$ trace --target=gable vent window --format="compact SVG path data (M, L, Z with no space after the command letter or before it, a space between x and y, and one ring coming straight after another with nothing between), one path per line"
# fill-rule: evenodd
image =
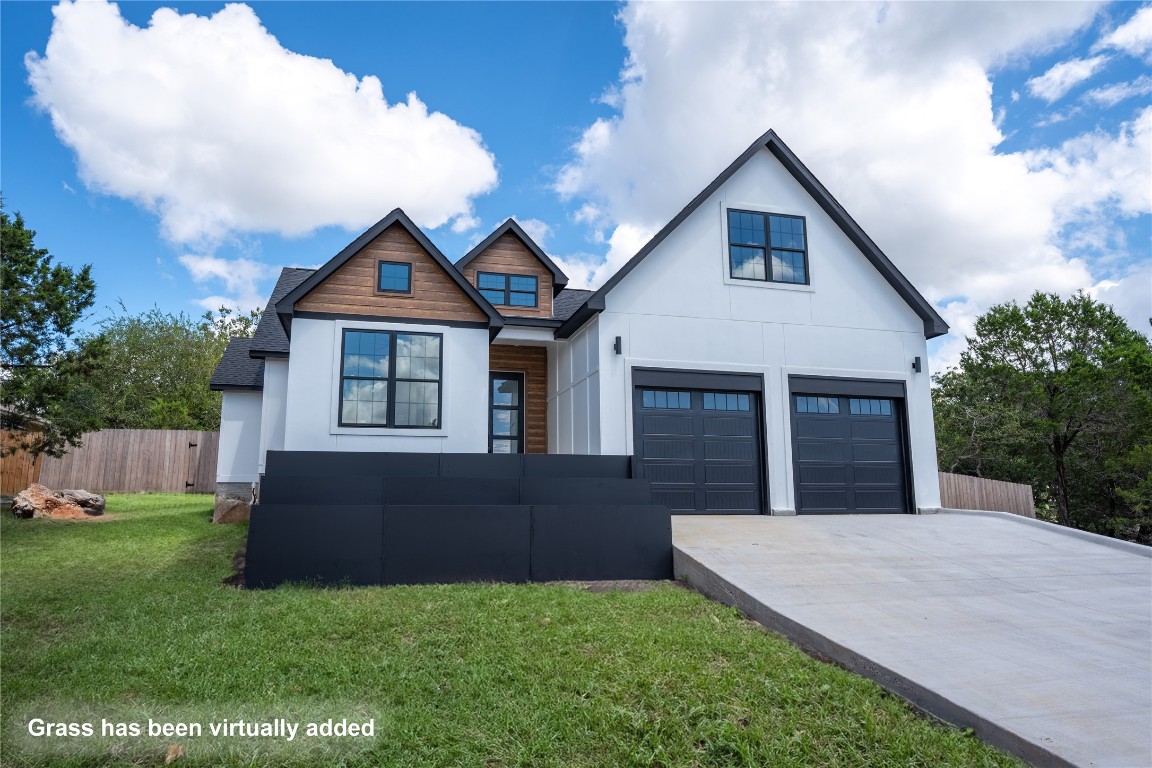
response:
M731 278L737 279L800 284L808 284L805 220L801 217L735 210L728 210L728 235Z
M345 330L343 334L341 373L340 426L418 428L435 429L441 425L441 397L442 337L438 334L399 333L375 331Z
M494 305L534 308L538 306L537 292L538 282L535 276L488 273L480 272L477 276L477 287L483 296Z
M378 266L378 279L377 290L381 292L396 293L411 293L411 264L398 262L379 261Z

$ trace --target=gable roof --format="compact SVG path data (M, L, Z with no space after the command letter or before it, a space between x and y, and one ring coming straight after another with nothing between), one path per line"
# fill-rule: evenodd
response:
M305 278L275 303L276 312L286 333L290 337L290 323L295 304L389 227L396 225L403 227L445 272L483 312L488 319L490 332L494 336L504 324L503 318L492 306L463 276L459 271L436 247L399 207L390 213L363 233L330 260Z
M553 276L553 294L557 294L568 282L568 278L521 227L517 222L509 218L493 232L461 258L456 264L457 269L462 270L473 260L486 250L498 239L508 232L516 236Z
M948 325L931 305L900 272L831 194L784 143L773 130L769 130L755 141L607 281L585 301L557 331L556 338L566 338L576 331L593 315L605 309L605 296L720 187L762 149L768 149L872 264L875 268L923 321L925 336L930 339L947 333Z
M263 389L264 360L250 358L249 351L252 339L244 337L235 337L230 339L225 351L210 379L209 389L213 391L259 391Z
M315 271L311 269L293 268L283 268L273 290L271 297L262 314L252 338L248 354L255 358L278 357L287 357L289 353L289 340L282 325L277 316L275 307L277 302Z

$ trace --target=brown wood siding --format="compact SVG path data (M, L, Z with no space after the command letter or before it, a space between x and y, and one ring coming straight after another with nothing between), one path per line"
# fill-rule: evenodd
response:
M495 307L502 315L551 318L553 290L552 274L528 249L519 238L510 232L504 234L464 268L464 276L473 286L477 286L477 272L489 272L507 274L534 275L538 278L538 308L499 306Z
M542 347L491 345L490 350L490 372L523 372L525 379L525 449L526 453L548 453L547 398L547 350Z
M487 316L413 238L401 225L395 224L383 232L296 303L295 311L471 322L487 322ZM412 295L377 292L377 261L409 262L412 266Z

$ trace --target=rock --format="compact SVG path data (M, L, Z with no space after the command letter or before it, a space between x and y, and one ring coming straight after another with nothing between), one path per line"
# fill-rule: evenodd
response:
M83 508L87 514L94 516L103 514L105 507L105 500L103 496L83 490L71 489L60 491L61 497L74 503Z
M103 514L104 498L84 491L73 491L69 493L84 494L84 500L89 506L83 506L75 501L40 484L34 484L14 498L12 508L14 515L21 518L44 517L56 519L82 519ZM99 500L98 509L95 500Z
M213 519L213 523L224 524L247 521L250 513L250 500L245 499L230 495L216 495Z

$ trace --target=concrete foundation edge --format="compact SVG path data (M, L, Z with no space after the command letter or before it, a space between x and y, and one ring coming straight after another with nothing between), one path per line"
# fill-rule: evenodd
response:
M1076 768L1074 764L1027 739L958 705L941 695L837 643L801 624L773 610L705 567L678 547L673 546L673 568L675 577L710 599L737 608L766 628L783 636L803 650L834 661L852 672L868 678L920 709L944 721L963 728L970 728L983 741L1016 756L1031 765L1041 768Z
M1064 526L1047 521L1029 518L1005 512L994 511L941 508L940 513L951 514L996 517L1003 519L1010 519L1017 522L1035 527L1041 527L1050 531L1080 539L1147 558L1152 558L1152 547Z

